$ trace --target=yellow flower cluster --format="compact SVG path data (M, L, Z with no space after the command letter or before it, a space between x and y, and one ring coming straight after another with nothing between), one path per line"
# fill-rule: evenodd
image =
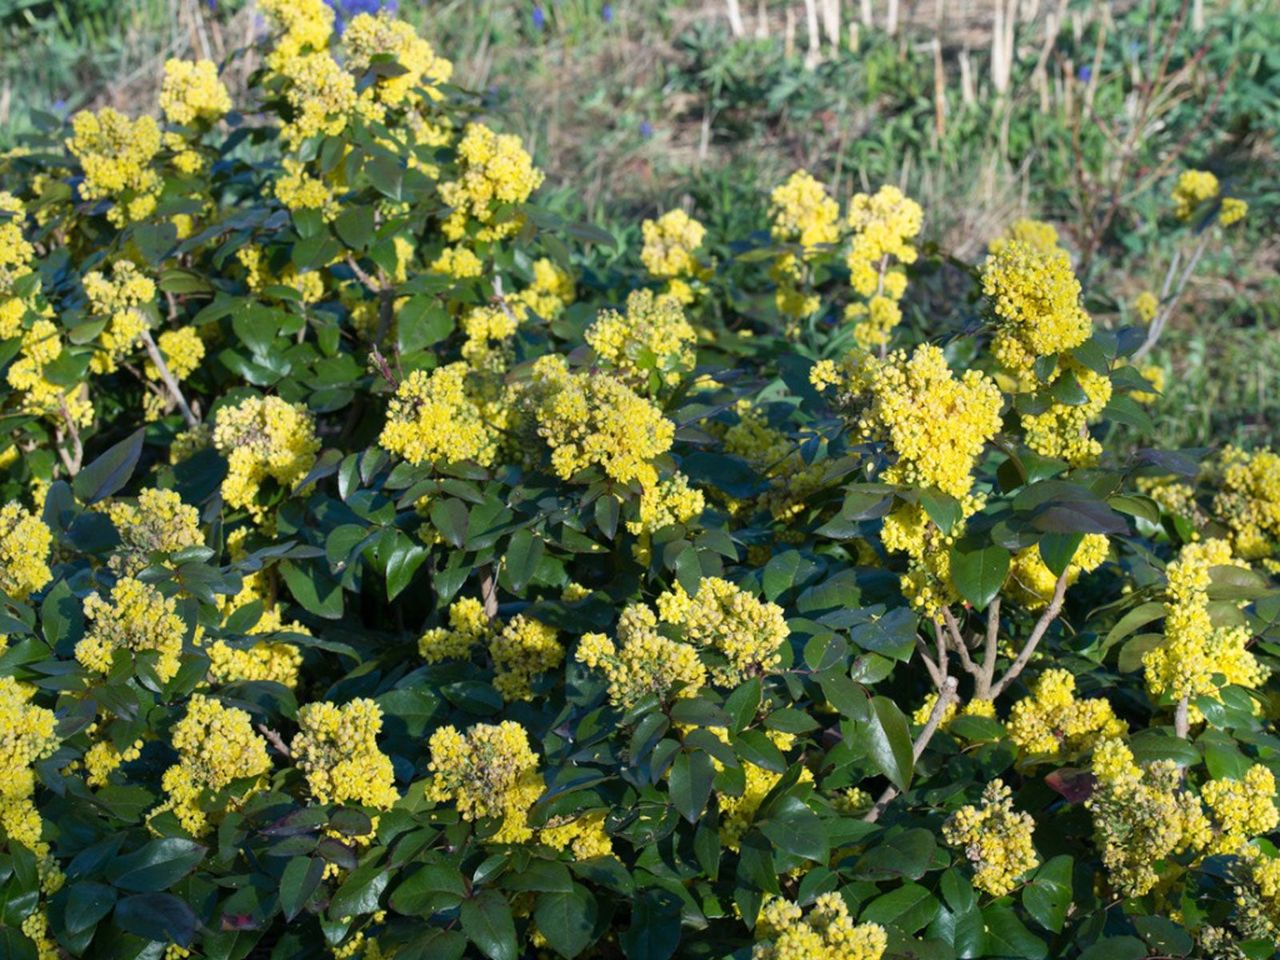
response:
M391 761L378 747L376 738L382 727L382 710L375 701L359 697L340 707L330 702L317 702L304 705L298 711L299 732L291 742L290 752L297 766L306 776L309 791L313 799L322 804L356 803L385 810L391 807L399 798L394 782L394 773Z
M201 546L205 542L199 524L199 512L195 507L184 504L180 495L175 491L150 488L140 491L135 504L117 500L107 508L107 514L121 537L121 545L113 554L109 563L113 570L127 576L135 575L150 563L152 553L173 553L189 547Z
M887 932L876 923L854 924L844 900L838 893L824 893L817 897L807 916L799 905L779 897L769 900L765 905L756 926L757 943L752 947L751 960L879 960L887 946Z
M1228 528L1233 554L1247 560L1259 560L1275 555L1280 545L1280 455L1267 448L1248 453L1229 445L1222 452L1215 472L1219 477L1218 489L1213 502L1213 516Z
M277 199L289 210L315 210L320 212L326 221L332 221L339 215L340 207L331 188L322 180L311 175L302 161L286 157L282 162L284 173L275 179L274 192Z
M695 292L689 281L706 280L713 271L698 260L697 253L705 237L705 226L679 209L672 209L655 220L645 220L642 224L643 245L640 259L651 277L667 280L666 293L685 304L691 304L695 298Z
M863 439L884 441L896 460L882 475L885 482L920 487L934 487L962 501L972 490L972 470L985 445L1000 428L1001 393L993 381L978 370L969 369L959 378L954 377L940 348L920 344L909 357L904 351L896 351L881 363L864 356L862 369L854 368L849 383L870 399L857 425Z
M1132 304L1132 309L1141 322L1149 325L1159 311L1160 303L1159 299L1155 293L1149 290L1144 290L1137 295Z
M291 643L262 641L247 648L235 647L219 639L209 646L210 676L213 682L222 684L247 681L275 682L291 689L297 688L303 657L301 651ZM279 612L271 611L262 617L251 633L265 633L283 629L297 633L308 633L299 623L279 624Z
M990 242L987 251L992 254L999 253L1011 243L1019 243L1039 253L1048 254L1060 250L1058 232L1051 224L1031 218L1019 218L1011 223L1001 235Z
M188 326L173 330L163 331L156 340L156 345L171 375L180 383L198 368L205 355L205 346L196 328ZM144 365L144 374L154 386L154 390L144 398L144 414L149 422L159 418L173 401L163 386L159 368L148 358Z
M644 220L642 224L643 247L641 253L641 261L651 276L661 279L667 279L695 275L701 270L695 254L705 238L705 226L680 209L673 209L663 214L656 220Z
M108 219L118 227L146 218L154 211L161 186L161 177L150 165L161 147L161 131L153 118L145 115L133 121L109 106L97 112L81 111L72 120L73 136L66 141L67 148L80 162L84 177L78 191L85 201L110 200L115 202L108 212Z
M1088 425L1098 417L1111 399L1113 389L1110 377L1096 372L1069 358L1060 361L1053 382L1063 377L1073 376L1087 398L1081 403L1052 402L1043 412L1022 414L1021 419L1027 445L1042 456L1063 459L1076 468L1094 465L1102 452L1102 444L1088 433Z
M959 500L963 519L980 510L982 498L972 495L972 470L987 441L999 431L1002 397L993 380L973 368L955 379L940 348L930 345L919 345L910 356L899 350L880 361L859 350L848 355L840 368L819 365L811 375L816 385L837 386L837 404L857 411L856 431L863 440L884 442L894 462L882 472L885 482L940 490ZM962 531L958 525L944 535L918 503L903 503L885 518L881 539L888 551L907 554L910 567L900 583L913 604L932 617L954 596L950 578L949 545Z
M229 787L234 781L260 777L272 768L265 740L254 731L251 717L245 710L224 706L220 701L195 693L189 703L186 716L173 727L171 742L179 757L178 762L167 769L161 781L168 798L155 813L171 809L187 831L197 837L210 829L208 814L217 810L204 799L205 791L215 793ZM255 783L238 799L242 800L257 787Z
M31 306L30 298L17 296L17 283L28 278L34 273L32 266L35 256L35 247L24 237L18 216L12 219L0 218L0 338L9 339L20 335L25 314ZM0 193L0 199L13 196ZM20 206L16 213L22 213Z
M1020 550L1013 557L1003 594L1029 610L1043 609L1048 604L1053 595L1058 577L1045 564L1040 553L1040 545L1036 543ZM1082 572L1092 572L1106 560L1109 552L1109 543L1105 535L1085 534L1066 569L1068 587L1074 584Z
M213 124L232 109L232 104L227 88L219 79L216 65L210 60L188 61L172 58L165 62L159 101L161 109L169 123L187 127L197 122Z
M489 648L495 669L494 686L506 701L533 699L532 681L536 677L558 667L563 660L565 651L558 639L558 632L554 627L523 615L518 615L509 621L491 642Z
M23 844L43 861L48 857L49 846L41 840L42 820L32 799L35 789L34 764L53 753L59 743L55 733L55 718L52 711L30 703L36 689L9 677L0 677L0 767L6 774L0 782L0 824L10 840ZM56 871L56 867L50 862L41 864L42 877L47 870Z
M1220 226L1227 227L1241 221L1247 216L1248 208L1247 202L1241 199L1232 197L1224 197L1221 203L1218 216L1218 222Z
M457 179L443 183L439 187L441 198L453 210L441 226L445 236L452 241L461 240L466 234L469 219L479 225L475 238L481 241L492 241L513 235L520 227L521 219L515 216L500 220L495 219L502 205L522 204L542 183L543 173L535 168L519 137L512 135L498 135L482 124L470 122L457 146L459 169Z
M636 290L629 294L624 315L615 310L603 310L585 333L585 339L601 362L610 368L622 380L635 389L651 391L660 385L674 386L694 368L696 332L686 319L680 303L675 297L667 295L655 296L651 290Z
M1168 581L1163 641L1142 656L1147 688L1152 697L1178 701L1182 698L1219 697L1220 682L1253 688L1260 686L1268 672L1246 648L1252 636L1246 626L1215 626L1210 615L1208 591L1212 567L1227 565L1246 566L1232 556L1230 545L1225 540L1211 539L1185 545L1166 569ZM1189 717L1196 722L1203 718L1193 702L1189 709Z
M1110 703L1103 698L1075 699L1075 677L1065 669L1050 669L1040 675L1031 690L1031 695L1018 701L1013 705L1007 726L1010 737L1023 751L1044 758L1061 758L1075 755L1091 749L1099 739L1120 737L1127 733L1127 725L1114 715Z
M611 855L613 851L612 841L605 829L606 811L598 810L571 819L554 818L544 827L539 830L539 841L558 850L569 849L576 861Z
M1160 878L1160 862L1170 854L1199 850L1211 839L1212 829L1195 794L1181 789L1182 770L1173 760L1159 760L1139 767L1128 747L1118 738L1104 741L1096 748L1092 765L1097 784L1086 804L1092 815L1095 833L1112 886L1126 897L1140 896L1151 890Z
M1235 898L1235 924L1245 937L1280 942L1280 856L1268 856L1256 846L1248 846L1236 862L1233 883ZM1226 946L1231 949L1237 949L1235 938L1228 938ZM1221 955L1230 956L1225 950Z
M286 98L293 112L292 119L281 128L281 137L290 150L297 150L304 141L316 136L336 136L342 133L358 104L355 80L326 50L275 59L274 67L287 79Z
M436 55L430 43L419 37L412 25L393 17L385 10L376 15L362 13L352 18L343 31L347 68L357 75L362 74L373 65L375 57L391 57L403 72L392 76L380 75L361 94L389 107L417 103L424 95L435 102L444 97L439 88L452 77L453 65L449 60Z
M83 607L84 616L89 625L85 636L76 644L75 659L87 669L103 674L110 671L115 650L125 650L133 654L156 653L155 674L164 683L178 674L186 625L178 615L176 597L166 597L154 586L130 577L122 577L111 589L109 602L96 592L85 599Z
M989 783L983 791L981 806L967 805L956 811L943 825L943 836L947 843L962 850L975 869L973 885L994 896L1003 896L1015 888L1019 879L1040 863L1033 845L1034 820L1028 813L1015 811L1010 788L997 778Z
M427 798L438 803L453 802L464 820L473 821L483 818L493 818L502 821L498 831L489 839L495 843L521 843L534 835L527 822L528 811L546 788L538 768L538 759L530 747L526 730L516 721L504 721L496 725L475 724L464 735L451 725L435 730L429 741L430 762L428 768L432 775L427 788Z
M634 534L647 535L671 525L688 523L698 518L705 508L705 497L701 490L690 486L687 476L677 471L654 486L646 488L640 497L637 521L628 521L628 529Z
M1131 396L1136 402L1147 404L1154 403L1163 392L1166 385L1166 376L1164 368L1158 364L1142 364L1138 369L1139 374L1151 385L1151 391L1132 391Z
M427 630L419 640L419 654L428 663L436 663L451 659L467 659L476 646L488 642L495 633L496 625L486 614L480 601L473 598L461 598L451 605L448 612L449 627L436 627Z
M1276 781L1271 769L1261 764L1252 764L1241 779L1213 779L1204 784L1201 790L1201 798L1209 809L1216 828L1215 836L1207 851L1210 855L1217 854L1237 855L1242 852L1251 838L1272 832L1280 822L1280 812L1276 807Z
M259 0L258 5L261 12L281 34L277 41L273 58L284 59L298 54L308 49L315 50L327 48L333 28L334 20L334 9L324 0ZM273 62L273 69L278 69Z
M69 420L79 426L86 426L93 422L94 408L87 391L80 384L60 385L48 380L44 370L62 356L63 346L58 329L52 321L42 318L36 320L23 335L19 356L11 362L7 375L8 384L22 393L21 405L24 412L47 417L62 426Z
M236 250L236 258L246 270L246 281L251 291L261 294L271 286L280 285L291 287L298 291L304 303L309 304L317 302L324 296L324 278L320 272L314 270L300 271L291 263L285 265L278 276L273 275L264 261L262 249L251 244Z
M24 600L33 592L41 589L53 578L48 564L52 543L52 532L44 522L16 501L9 501L0 511L0 589L12 600Z
M153 282L138 270L136 264L128 260L119 260L113 265L110 278L100 271L92 271L84 276L83 283L92 314L105 320L105 325L98 339L98 347L90 361L90 368L94 373L105 374L116 371L119 362L136 348L140 337L149 328L148 318L141 308L152 303L156 295L156 288Z
M551 448L551 467L561 479L570 480L581 471L598 464L609 478L622 485L635 481L646 488L657 484L658 476L653 461L669 450L674 439L675 425L653 404L616 378L601 372L570 373L565 357L553 354L540 357L534 364L527 399L538 436Z
M286 489L297 484L311 468L320 445L311 417L304 406L290 403L278 397L248 397L236 405L223 407L217 412L213 434L213 446L227 458L229 467L221 486L222 495L229 507L246 509L258 524L265 519L266 509L258 500L263 481L270 478Z
M678 629L687 641L712 654L711 675L716 683L730 687L775 668L781 660L781 647L790 633L782 608L775 604L761 601L729 581L716 577L703 577L695 596L691 597L679 583L656 599L661 621Z
M542 257L532 263L533 281L527 288L510 296L508 302L519 319L524 320L530 310L543 320L554 320L575 298L575 283L572 275L549 258Z
M983 292L991 300L998 322L993 341L994 354L1001 365L1014 374L1027 374L1037 357L1067 351L1085 342L1092 333L1092 320L1080 305L1080 287L1066 252L1059 249L1042 251L1017 241L1010 241L988 257L982 269Z
M477 404L468 396L467 383L469 368L466 363L458 362L439 367L429 373L418 369L401 382L388 408L387 422L378 441L383 448L402 457L413 464L473 461L483 466L492 463L497 449L496 439Z
M824 186L805 170L797 170L771 193L770 214L773 238L781 242L793 242L801 245L807 253L820 244L832 244L839 238L839 206L828 194Z
M975 698L969 701L961 708L954 698L944 707L939 725L945 729L957 716L972 716L995 719L996 715L995 705L992 700ZM935 691L927 695L921 705L911 715L911 722L922 727L927 723L937 703L938 695Z
M131 762L140 758L143 740L136 740L122 750L109 740L104 740L93 744L84 754L84 765L86 772L86 784L92 787L101 787L107 785L111 773L125 763Z
M1219 181L1212 172L1197 170L1185 170L1179 175L1172 192L1175 216L1181 220L1188 220L1201 204L1216 197L1219 192Z
M658 618L647 605L637 603L626 606L619 619L616 642L599 633L585 634L580 641L574 658L589 668L601 670L607 679L609 700L615 707L628 708L650 694L665 702L670 696L694 696L706 682L706 670L694 646L663 635L658 629Z
M867 303L855 302L846 307L845 318L857 322L854 332L855 340L864 349L887 344L894 328L901 319L900 301L905 291L907 280L905 271L890 268L891 259L905 266L915 262L918 250L910 243L920 232L923 216L920 205L909 198L896 186L884 185L873 195L858 193L851 199L848 212L848 222L852 232L851 246L846 258L852 287Z

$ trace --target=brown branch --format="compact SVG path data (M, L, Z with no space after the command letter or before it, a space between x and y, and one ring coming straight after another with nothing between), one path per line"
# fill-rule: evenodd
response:
M60 458L69 475L73 477L78 473L83 461L83 447L78 428L64 398L60 396L59 401L60 413L66 428L65 436L60 428L55 431L56 446ZM69 437L72 444L72 450L68 453L63 444L64 437Z
M921 658L925 665L935 686L941 686L943 681L942 675L936 663L929 657L927 645L923 638L917 634L915 640L916 646Z
M952 643L960 658L962 666L968 673L975 677L981 676L979 670L972 659L957 622L949 607L944 606L942 612Z
M957 699L957 678L947 677L940 688L938 697L925 725L913 743L913 758L917 761L940 726L948 706ZM887 807L900 792L896 785L891 785L884 790L871 809L863 818L864 822L873 823L877 821Z
M152 363L156 368L162 381L181 412L186 423L189 428L196 428L200 422L185 399L178 382L169 369L158 347L149 330L144 330L141 336L145 348Z
M482 574L481 585L482 600L485 614L491 620L496 618L498 613L497 586L493 565L488 565Z
M998 594L989 605L982 670L975 695L976 699L990 700L996 665L1001 600Z
M291 760L291 753L288 747L284 742L279 733L272 729L265 724L259 723L258 729L271 746L284 757Z
M1179 701L1175 710L1175 735L1180 738L1185 739L1188 737L1190 724L1189 719L1189 695L1184 695Z
M1061 612L1067 588L1067 570L1065 569L1056 582L1053 596L1017 657L1000 680L991 688L989 699L993 700L1000 696L1020 674L1026 666L1049 627Z

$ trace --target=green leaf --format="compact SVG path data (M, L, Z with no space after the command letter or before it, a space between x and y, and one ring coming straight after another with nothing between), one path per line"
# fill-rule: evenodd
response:
M141 455L146 429L139 429L125 439L114 445L81 470L72 481L72 489L78 499L86 505L92 505L114 494L124 487L131 477Z
M291 921L299 914L318 886L323 876L325 868L325 861L318 857L299 857L291 858L281 878L279 889L280 904L286 920Z
M1043 960L1048 954L1048 948L1042 940L1030 932L1007 902L999 901L984 908L982 914L987 930L987 946L986 955L994 957L1023 958L1027 960Z
M937 849L937 842L932 832L922 828L913 828L888 837L883 843L870 849L857 860L853 868L853 874L859 878L876 881L896 879L919 879L926 873Z
M918 884L910 882L875 899L864 907L859 915L859 922L872 922L887 926L895 926L905 933L914 933L928 924L938 912L941 906L936 897L926 888Z
M585 887L575 884L571 891L539 894L534 911L534 921L553 949L565 958L574 958L583 952L592 942L598 912L595 898Z
M428 915L436 910L459 905L465 896L465 887L461 875L456 868L440 864L427 864L400 883L390 895L389 904L397 913L409 916Z
M963 598L967 600L978 610L984 610L1001 589L1008 573L1010 562L1010 551L997 545L970 547L963 541L950 548L951 580Z
M1058 855L1040 867L1022 892L1022 902L1027 911L1040 925L1054 933L1061 932L1072 901L1072 878L1073 858L1067 855Z
M327 568L313 560L294 561L287 560L280 563L278 567L293 597L309 612L326 619L341 619L343 612L343 591L341 585L329 572Z
M127 891L148 892L165 890L196 868L204 858L206 848L186 838L171 837L151 841L138 850L111 860L107 865L106 878L116 887Z
M681 916L680 901L668 891L648 889L642 892L631 901L631 924L619 937L626 960L667 960L674 955L681 938Z
M677 811L690 823L697 821L706 805L715 775L715 771L712 756L699 750L690 751L684 750L676 756L669 777L669 796Z
M453 546L461 548L466 544L468 525L468 509L462 501L452 498L441 498L433 501L430 506L429 515L433 525Z
M1080 953L1079 960L1139 960L1147 956L1147 949L1142 940L1132 936L1115 936L1101 939L1091 945Z
M759 678L752 678L735 689L726 700L724 706L725 713L731 718L730 732L736 734L742 732L755 717L760 707L762 694L761 682Z
M379 909L380 898L392 875L381 862L375 861L361 866L351 872L334 894L328 908L328 915L334 919L350 916L354 917L372 913Z
M356 252L364 252L373 236L375 224L375 209L373 205L359 204L350 206L339 215L334 222L334 229L343 243Z
M512 592L520 595L535 573L545 550L545 543L526 528L517 531L510 539L505 557L503 572Z
M830 847L826 829L822 819L797 797L789 796L779 802L767 821L761 825L761 830L778 849L790 854L817 862L825 862L830 856Z
M157 942L171 942L181 946L189 946L194 938L197 922L195 914L185 901L174 895L165 893L149 893L127 897L116 905L114 916L115 923L123 930L145 939Z
M515 928L510 905L500 894L491 890L483 890L475 896L462 902L460 915L462 930L476 947L491 960L517 960L518 953Z
M97 882L85 881L69 885L66 892L67 903L64 916L64 923L68 932L74 935L91 928L110 912L116 903L117 893L112 887Z
M900 790L905 790L910 782L914 767L913 747L907 718L891 699L881 696L872 698L872 716L870 721L859 725L860 732L864 734L868 755L877 768Z

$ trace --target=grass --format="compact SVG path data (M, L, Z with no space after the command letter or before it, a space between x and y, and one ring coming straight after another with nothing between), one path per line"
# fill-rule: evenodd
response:
M1207 257L1154 357L1170 372L1168 392L1155 411L1159 441L1185 447L1228 441L1276 445L1280 413L1280 288L1276 234L1280 198L1267 174L1280 156L1280 11L1265 0L1206 2L1206 24L1195 30L1182 0L1097 4L1071 1L1058 31L1046 35L1044 16L1021 26L1007 93L994 89L989 4L947 2L940 30L930 4L907 4L897 36L863 28L809 66L802 3L743 2L748 36L731 38L722 0L541 0L538 5L507 0L400 1L400 11L457 64L456 82L481 94L496 123L525 137L549 176L543 199L633 241L639 219L674 205L693 207L716 235L738 238L760 221L769 189L800 165L824 179L839 198L888 180L899 183L936 214L926 228L929 238L963 257L978 257L986 241L1017 215L1037 215L1058 223L1073 248L1099 247L1085 282L1099 316L1160 280L1175 241L1166 231L1168 176L1187 165L1210 167L1252 205L1248 226ZM244 45L260 27L250 6L226 0L0 0L0 143L21 140L34 110L67 111L107 103L136 111L152 103L160 63L167 55L223 57ZM1094 206L1114 184L1122 200L1105 230L1091 231L1106 215ZM846 27L860 5L845 2ZM1146 110L1139 110L1145 83L1151 83Z

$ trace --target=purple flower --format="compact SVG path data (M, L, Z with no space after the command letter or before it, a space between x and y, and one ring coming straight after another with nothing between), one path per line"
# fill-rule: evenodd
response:
M602 17L605 23L612 23L614 18L614 6L610 3L606 3L603 8L602 13Z
M1092 67L1087 64L1080 66L1077 72L1077 76L1079 81L1088 83L1092 76Z
M59 113L65 110L67 106L66 100L62 98L55 99L51 106L54 112Z
M546 24L546 20L545 15L540 5L535 5L532 14L532 24L535 30L542 31Z
M654 132L652 124L646 120L640 124L640 134L642 138L646 140L651 138Z
M347 21L360 14L376 14L382 10L394 13L397 8L396 0L351 0L325 0L335 13L335 28L340 33L344 31Z

